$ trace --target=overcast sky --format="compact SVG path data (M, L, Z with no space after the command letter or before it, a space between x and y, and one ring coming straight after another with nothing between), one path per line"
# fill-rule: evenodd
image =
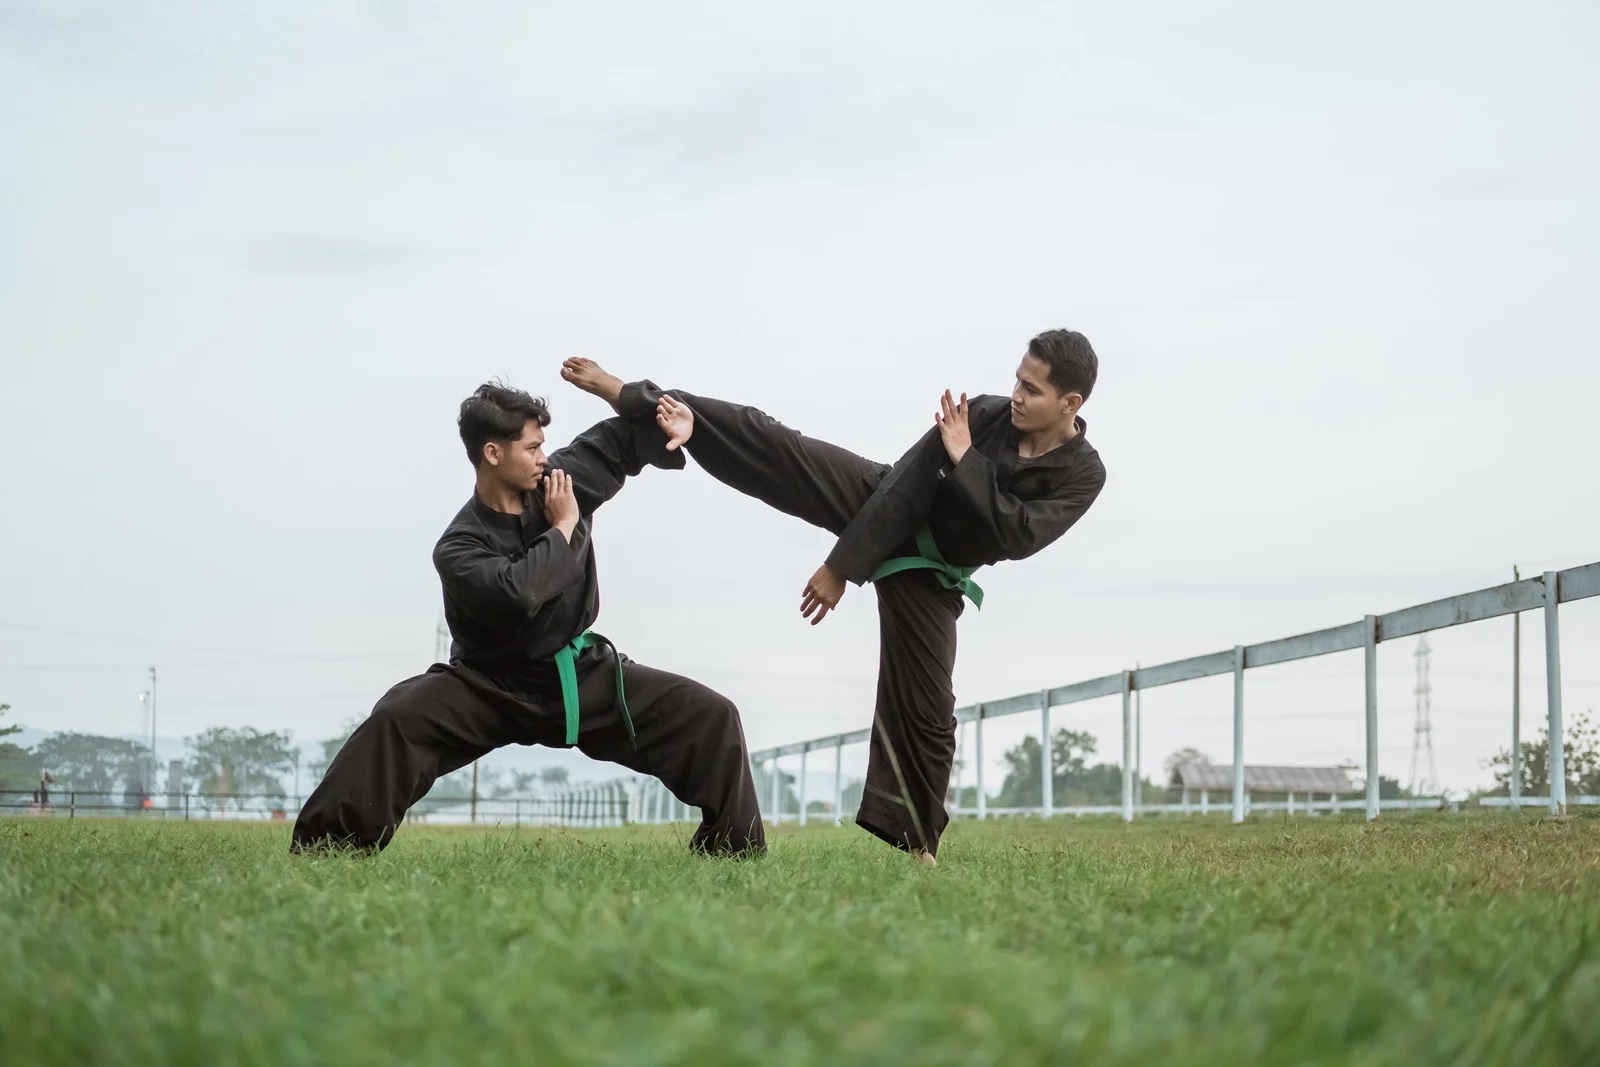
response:
M453 421L460 398L492 374L553 399L555 444L608 413L559 381L560 360L587 354L619 373L757 404L801 430L890 461L929 425L942 389L1005 393L1029 336L1053 326L1084 330L1102 357L1100 386L1084 411L1109 484L1082 523L1040 557L983 572L988 601L963 619L956 690L963 704L1340 623L1539 570L1600 560L1600 452L1594 427L1600 306L1600 96L1594 62L1600 11L1593 3L1272 4L807 5L503 5L166 3L140 6L11 1L0 12L0 699L30 728L135 733L147 664L158 664L163 736L244 724L320 739L431 659L441 599L428 552L471 488ZM819 629L798 617L800 587L827 553L829 539L691 470L645 473L596 517L605 632L637 660L698 677L738 700L754 747L868 725L878 625L871 590L854 589ZM1249 761L1331 763L1362 756L1360 654L1251 675ZM1510 621L1433 637L1435 746L1443 782L1459 791L1488 778L1479 763L1509 739ZM1146 695L1145 765L1186 744L1230 754L1230 683L1218 680ZM1409 773L1414 639L1382 647L1383 771ZM1563 609L1568 715L1600 704L1600 601ZM1091 727L1114 760L1121 740L1114 700L1055 713L1056 724ZM1525 719L1543 714L1541 619L1526 625ZM1034 719L996 724L990 762Z

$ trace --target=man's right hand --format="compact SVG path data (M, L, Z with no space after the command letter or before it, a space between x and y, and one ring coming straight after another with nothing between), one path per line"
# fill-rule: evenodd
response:
M560 470L552 470L546 473L544 480L544 514L546 519L554 528L559 529L569 544L581 515L576 499L571 476Z
M801 608L803 617L811 619L811 625L817 625L837 606L846 589L846 581L843 575L825 563L814 574L804 589Z

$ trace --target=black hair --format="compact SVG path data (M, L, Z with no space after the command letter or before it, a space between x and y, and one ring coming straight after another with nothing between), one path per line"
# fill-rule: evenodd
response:
M1087 338L1076 331L1057 329L1041 333L1029 342L1028 354L1044 362L1049 368L1048 379L1060 395L1078 391L1087 401L1096 382L1098 371L1098 358Z
M458 424L461 438L473 466L478 467L482 462L484 445L492 441L504 443L519 439L527 423L532 421L542 428L548 426L551 420L546 400L496 381L483 383L461 403Z

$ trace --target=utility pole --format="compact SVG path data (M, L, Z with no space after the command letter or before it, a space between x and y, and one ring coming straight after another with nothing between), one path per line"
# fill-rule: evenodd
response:
M138 694L141 708L141 733L147 730L150 716L151 696L150 690L146 689ZM147 778L153 774L153 766L148 766L142 774ZM153 765L153 759L147 754L146 763Z
M147 795L153 795L155 790L155 770L158 765L157 751L157 669L153 665L149 668L150 680L149 698L150 724L149 770L146 781Z

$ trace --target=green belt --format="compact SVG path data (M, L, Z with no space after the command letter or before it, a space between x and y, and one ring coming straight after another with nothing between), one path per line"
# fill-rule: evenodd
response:
M579 703L577 687L576 662L578 655L597 641L591 631L585 630L554 654L564 707L567 745L576 745L579 733ZM635 730L625 696L623 663L614 646L611 646L616 672L617 703L621 711L631 741L636 745Z
M928 526L924 525L916 534L916 545L920 555L888 559L874 572L869 581L876 582L891 575L910 570L933 570L943 588L957 590L981 610L984 592L970 577L978 567L958 567L946 562L938 550Z

